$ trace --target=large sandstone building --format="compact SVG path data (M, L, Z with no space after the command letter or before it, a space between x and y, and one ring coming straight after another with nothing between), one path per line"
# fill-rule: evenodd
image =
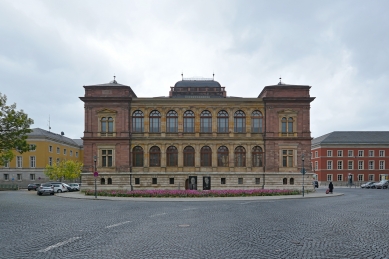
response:
M258 97L248 98L228 96L225 88L213 79L183 79L174 85L166 97L138 97L129 86L120 84L115 80L107 84L91 85L85 86L85 96L79 98L85 103L84 160L84 169L82 175L82 187L93 189L95 184L94 171L98 172L97 185L99 189L195 189L199 190L214 189L224 189L285 188L300 189L303 182L311 188L312 176L310 159L311 147L310 118L310 104L314 99L310 94L310 85L292 85L281 83L264 87ZM307 171L303 179L302 170L303 166Z

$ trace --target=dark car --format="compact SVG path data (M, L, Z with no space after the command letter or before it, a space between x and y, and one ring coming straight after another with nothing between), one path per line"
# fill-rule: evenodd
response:
M39 183L31 183L33 184L29 184L27 188L29 192L31 190L32 190L36 191L37 189L40 185Z
M317 182L316 180L312 182L312 183L314 187L314 188L318 188L319 186L318 180Z

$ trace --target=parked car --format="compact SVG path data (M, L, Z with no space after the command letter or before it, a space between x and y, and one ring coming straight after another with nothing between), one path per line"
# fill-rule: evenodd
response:
M36 191L37 189L41 184L37 183L31 183L33 184L29 184L27 190L28 188L28 191L32 190Z
M375 188L378 189L382 189L380 188L384 189L387 189L389 184L389 181L387 180L382 180L379 182L374 184Z
M70 193L71 192L75 191L73 187L65 183L62 184L67 188L67 189Z
M319 186L319 185L318 181L314 180L312 183L314 187L314 188L318 188Z
M41 184L37 189L37 195L41 195L40 196L44 194L54 195L54 189L53 185L52 185L48 183L44 183L46 184Z
M74 191L79 191L80 189L80 185L77 183L69 183L68 185L73 188Z
M369 188L366 186L372 185L370 184L374 184L374 182L367 182L363 184L362 183L360 187L363 188Z
M50 182L50 184L52 184L54 188L54 192L60 193L63 192L68 192L68 190L64 183L60 182Z
M364 187L368 189L371 188L375 188L374 183L375 185L375 182L371 182Z

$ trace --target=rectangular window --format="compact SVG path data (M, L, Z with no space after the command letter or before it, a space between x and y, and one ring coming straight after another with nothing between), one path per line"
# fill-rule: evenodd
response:
M327 181L332 181L332 174L328 174L327 177Z
M66 149L62 150L64 151L64 155L66 155L67 151Z
M30 151L31 152L32 152L36 151L36 145L35 144L31 144L29 145Z
M373 170L374 168L374 161L369 161L368 164L368 168L369 170Z
M260 178L255 178L255 184L258 185L260 184Z
M338 170L342 170L343 168L343 161L337 161L337 168Z
M379 156L382 157L386 156L385 155L385 151L384 150L380 150L379 152Z
M318 151L315 151L315 157L318 158Z
M221 183L222 185L226 184L226 178L221 178Z
M138 185L140 184L140 178L135 178L135 184Z
M57 154L60 154L60 149L61 148L57 147Z
M22 168L23 167L23 163L22 156L17 156L17 161L16 159L17 164L16 167L18 168Z
M332 150L327 150L327 157L332 157Z
M51 152L53 152L53 148L50 144L49 148L49 152L53 153Z
M337 152L337 156L340 157L344 156L343 155L343 151L342 150L338 150Z
M353 154L353 150L348 150L348 157L353 157L354 155Z
M380 170L384 170L385 168L385 161L379 161L379 168Z
M293 167L293 150L282 150L282 164L283 162L282 166L285 167Z
M36 166L36 157L34 156L30 156L30 168L35 168Z
M157 184L157 178L152 178L152 184Z
M112 167L113 165L113 150L111 149L107 150L101 150L102 154L102 167Z
M327 168L328 170L332 170L332 161L327 161Z
M358 157L363 157L364 155L364 151L363 150L359 150L358 153Z
M59 165L60 161L60 159L58 157L56 160L56 164Z
M238 178L238 184L243 184L243 178Z
M70 156L73 156L73 152L74 151L70 150Z
M373 150L369 150L369 157L374 157L374 151Z
M5 181L9 181L9 174L4 174L4 179Z
M17 174L17 181L22 181L22 174Z
M9 168L9 162L7 160L5 163L4 161L4 166L5 168Z
M369 181L374 181L374 174L369 174L368 179L369 177Z
M78 157L78 152L76 152L75 156Z
M364 165L363 161L358 161L358 170L363 170L364 169Z
M318 161L315 161L315 170L318 170Z
M174 178L169 178L169 182L170 184L174 184Z
M53 161L52 157L49 157L49 161L48 162L49 166L52 166L53 162Z
M31 181L35 181L35 174L30 174L30 179Z
M342 174L338 174L337 177L337 181L343 181L343 175Z
M348 161L348 168L349 170L353 170L353 161Z
M363 174L359 174L358 177L358 181L364 181L364 175Z

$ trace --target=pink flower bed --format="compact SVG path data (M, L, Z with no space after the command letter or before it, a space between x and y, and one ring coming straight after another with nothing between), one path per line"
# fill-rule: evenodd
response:
M136 190L132 191L124 190L98 190L97 193L98 196L123 197L167 197L221 197L229 197L252 196L265 196L288 195L297 195L302 193L298 190L272 189L252 189L250 190L205 190L201 191L195 190ZM94 190L86 190L84 195L95 195Z

